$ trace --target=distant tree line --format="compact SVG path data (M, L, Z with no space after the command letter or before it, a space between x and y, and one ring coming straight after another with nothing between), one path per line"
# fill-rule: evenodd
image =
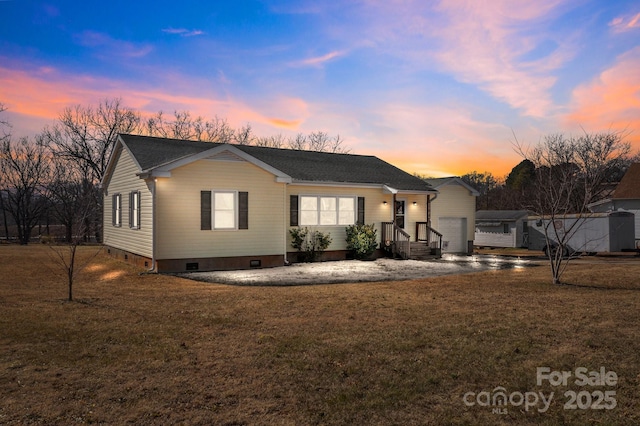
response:
M563 214L582 213L588 210L588 205L607 197L632 163L640 162L640 154L632 153L630 144L624 141L624 135L619 133L587 133L576 137L568 137L562 134L547 135L539 144L528 150L516 143L515 149L524 158L505 177L496 177L487 171L481 172L473 171L462 175L461 179L480 192L476 204L477 210L529 210L533 212L546 213L562 210Z
M161 111L149 117L122 105L121 99L106 99L95 105L66 107L54 123L46 127L32 139L24 137L16 138L11 134L11 124L0 115L0 211L2 222L1 236L5 238L15 235L20 243L28 244L34 228L44 226L47 235L53 223L64 228L64 241L102 241L102 197L99 187L118 134L125 133L189 140L341 153L349 152L340 136L333 136L321 131L287 137L281 134L270 136L255 136L250 123L235 129L224 119L215 116L211 118L195 117L188 111L176 111L170 116ZM0 102L0 113L6 111L6 106Z

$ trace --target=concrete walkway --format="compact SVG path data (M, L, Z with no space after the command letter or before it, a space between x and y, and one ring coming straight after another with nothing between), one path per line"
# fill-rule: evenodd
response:
M177 274L182 277L205 282L239 285L256 285L281 286L388 281L395 281L415 279L445 275L473 273L482 271L532 266L538 263L515 258L487 255L462 256L444 255L442 259L429 261L381 259L370 261L347 260L343 261L308 263L300 263L282 267L233 271L197 272Z

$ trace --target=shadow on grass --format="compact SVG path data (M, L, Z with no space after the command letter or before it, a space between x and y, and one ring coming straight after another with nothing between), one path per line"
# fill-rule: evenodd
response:
M640 288L636 287L628 287L606 286L593 285L581 284L561 282L558 286L572 287L589 289L602 290L606 291L609 290L614 291L618 290L625 291L640 291Z

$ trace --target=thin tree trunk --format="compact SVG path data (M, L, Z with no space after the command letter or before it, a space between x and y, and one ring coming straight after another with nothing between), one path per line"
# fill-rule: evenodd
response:
M70 249L71 256L69 262L67 273L68 273L68 300L69 302L73 301L73 292L72 294L73 287L75 259L77 244L73 244Z
M1 192L0 193L0 210L2 210L3 216L3 222L5 233L6 240L9 241L9 231L7 218L6 211L4 205L4 199Z

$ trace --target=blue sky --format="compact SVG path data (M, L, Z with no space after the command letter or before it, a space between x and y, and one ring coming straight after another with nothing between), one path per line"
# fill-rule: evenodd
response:
M522 159L513 150L514 139L533 144L549 133L577 134L583 131L623 131L636 149L640 148L640 3L636 1L572 1L550 0L526 1L285 1L85 2L0 0L0 102L5 104L16 135L36 133L69 105L93 105L105 98L122 98L124 104L147 114L188 110L195 115L225 117L235 128L250 122L257 135L309 133L318 130L341 136L353 153L376 155L408 171L437 176L462 174L474 170L504 175Z

